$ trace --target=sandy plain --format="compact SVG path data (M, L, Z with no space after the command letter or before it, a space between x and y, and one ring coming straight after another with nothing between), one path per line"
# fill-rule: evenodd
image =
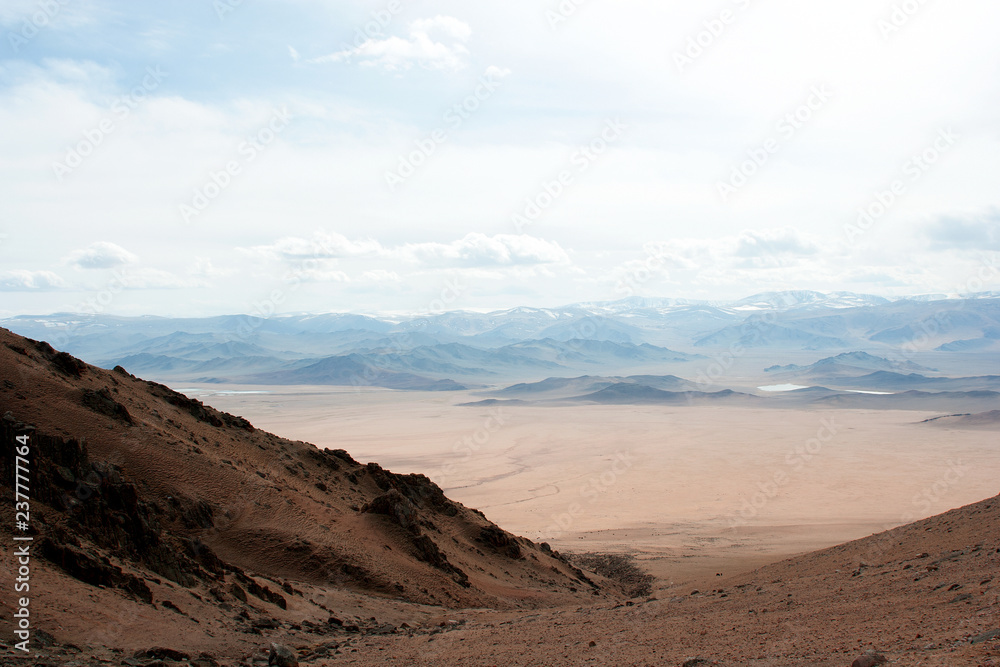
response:
M995 431L932 428L920 421L941 414L911 411L771 409L716 407L601 406L544 407L526 406L464 407L457 404L482 398L467 392L412 392L320 386L241 386L178 384L173 387L219 409L244 416L261 429L329 448L344 448L360 461L374 461L397 473L426 473L453 499L480 510L505 529L565 551L629 552L667 588L706 585L718 574L731 575L794 555L852 540L997 494L1000 489L1000 454Z

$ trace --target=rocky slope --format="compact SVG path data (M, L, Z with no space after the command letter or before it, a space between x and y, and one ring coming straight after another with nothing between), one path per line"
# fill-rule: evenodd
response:
M1000 662L1000 502L1000 496L833 548L776 563L745 574L719 578L713 590L662 590L649 598L529 613L465 612L454 630L438 636L375 636L341 660L314 660L305 664L328 665L591 665L765 667L866 667L881 664L915 667L996 667Z
M33 627L64 643L135 649L155 644L178 645L227 652L251 647L265 629L284 636L335 634L393 627L405 618L417 625L441 610L479 607L518 609L587 602L604 595L599 584L552 550L501 530L479 512L449 500L436 485L423 475L396 475L373 463L361 464L343 450L326 451L257 430L245 419L222 413L160 385L136 378L120 367L109 371L90 366L47 345L0 330L0 432L3 438L1 520L14 526L15 437L30 437L30 477L32 556ZM13 590L13 570L0 574L2 590ZM0 608L8 620L15 610L6 594ZM15 561L9 541L4 544L4 567Z

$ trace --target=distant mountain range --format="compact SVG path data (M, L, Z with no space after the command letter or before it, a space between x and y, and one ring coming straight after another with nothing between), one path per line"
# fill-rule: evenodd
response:
M129 317L70 314L13 317L0 324L19 334L46 341L92 363L109 368L118 365L151 377L178 381L367 384L397 388L458 388L597 372L607 376L678 374L693 377L718 358L752 355L776 365L767 369L769 376L812 380L808 384L823 384L830 378L857 377L877 371L907 374L936 372L928 365L915 362L914 357L948 358L991 361L1000 350L1000 293L992 292L956 298L935 295L898 299L844 292L789 291L764 293L730 302L634 298L611 302L580 303L558 308L516 308L488 313L460 311L413 317L380 317L345 313L283 315L267 318L239 315L198 318ZM829 357L807 366L788 363L789 353L801 358L813 350Z
M791 365L768 367L764 372L790 383L807 383L826 387L851 390L906 391L917 389L943 392L950 391L1000 390L1000 375L964 377L930 377L924 373L938 373L935 369L908 361L895 361L862 352L851 352L823 359L807 366Z
M591 385L583 384L588 392L580 395L561 395L577 384L572 381L551 392L541 391L530 398L492 398L460 404L466 406L484 407L498 404L513 405L525 405L529 404L558 406L569 404L639 405L689 406L698 405L755 405L765 403L770 400L753 395L728 389L710 392L696 390L678 391L666 391L636 382L609 382L598 381ZM537 384L555 386L561 378L551 378ZM530 390L521 389L521 395L526 395ZM497 394L511 393L505 390Z
M464 389L467 387L447 379L434 380L426 377L405 372L399 372L377 367L367 363L356 355L325 358L296 368L241 376L244 382L259 384L288 385L318 385L377 386L396 389L428 391L451 391Z
M832 387L863 390L894 391L908 391L914 389L929 391L960 391L983 390L1000 390L1000 375L953 378L929 377L915 373L903 374L884 371L879 371L859 377L832 379L824 383Z
M806 377L820 377L855 376L874 371L911 372L936 372L935 370L906 360L900 361L895 361L860 351L854 351L823 359L807 366L794 365L774 366L765 369L765 372L781 376Z
M787 391L759 394L730 390L709 391L693 388L693 384L677 378L677 385L689 388L673 391L656 388L634 378L615 379L586 376L577 378L551 378L535 383L514 385L491 393L491 398L459 404L465 406L484 407L494 405L533 405L557 407L570 404L691 406L750 406L758 408L826 408L944 411L968 410L981 411L995 411L1000 405L1000 391L983 389L958 389L982 378L965 378L943 379L957 389L928 391L910 389L887 393L881 384L878 391L859 390L812 386ZM1000 390L1000 381L995 386Z
M736 402L743 404L753 404L766 400L753 395L727 389L714 392L694 391L679 392L662 390L636 383L616 383L598 391L573 398L577 402L591 402L601 404L623 404L640 405L644 404L665 405L699 405L724 403L730 405Z
M477 392L487 399L459 404L468 406L515 405L561 406L571 404L692 406L699 405L753 406L760 408L796 408L809 407L944 411L963 410L989 411L1000 408L1000 376L950 377L929 377L916 373L903 374L890 371L865 372L872 367L919 367L915 364L900 364L864 353L847 353L806 367L786 366L780 376L797 373L796 377L818 374L813 369L835 368L837 372L826 377L824 384L797 385L792 383L739 389L714 389L699 382L672 375L659 375L551 377L535 382L520 382L503 388ZM856 366L847 365L847 361L856 362Z
M873 395L857 393L838 393L816 398L810 404L817 407L836 408L943 411L958 411L962 410L983 411L995 410L1000 404L1000 392L992 391L928 392L913 390L889 395Z
M582 395L600 391L614 385L624 385L628 384L667 391L690 390L694 388L694 383L672 375L662 376L639 375L626 377L583 376L575 378L552 377L535 383L520 383L495 391L493 395L506 398L561 398Z

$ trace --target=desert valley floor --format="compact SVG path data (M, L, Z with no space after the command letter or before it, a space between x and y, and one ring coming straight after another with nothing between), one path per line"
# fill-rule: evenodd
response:
M724 407L459 405L482 397L467 392L412 392L320 386L232 386L185 384L173 387L225 412L243 415L261 428L322 447L346 449L360 461L376 461L395 472L423 472L440 484L448 496L482 511L504 529L568 552L630 552L666 587L709 585L717 573L734 574L796 554L846 542L998 494L1000 461L995 428L951 428L946 420L925 422L941 412L833 409L823 411Z

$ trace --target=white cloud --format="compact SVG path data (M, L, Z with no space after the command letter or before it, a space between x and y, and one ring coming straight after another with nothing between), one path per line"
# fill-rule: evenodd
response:
M449 243L429 243L409 244L402 247L397 251L404 257L429 265L454 265L470 267L488 267L545 264L570 264L570 259L564 249L557 243L527 235L507 235L501 234L490 236L480 233L470 233L463 238Z
M64 29L77 28L95 22L94 18L95 8L92 2L70 2L56 0L49 2L39 2L39 0L5 0L0 5L0 25L13 29L19 35L34 35L38 31L48 29ZM5 42L11 38L9 34L4 36Z
M511 70L508 68L503 68L493 65L489 65L486 69L484 73L486 79L491 80L501 79L505 78L511 74Z
M889 287L904 287L908 285L910 276L905 275L903 272L892 269L877 271L865 268L856 268L843 273L842 280L849 283L853 283L869 285L877 285Z
M416 64L424 68L455 71L464 68L469 52L462 42L467 42L472 32L469 25L453 17L439 15L431 19L420 19L411 23L407 37L390 36L384 39L371 38L354 48L347 49L309 60L310 63L349 62L356 58L364 66L378 67L387 71L406 71ZM445 40L436 42L436 38Z
M83 269L104 269L113 268L136 262L138 258L132 253L116 244L108 242L94 242L90 246L72 252L67 259L69 263Z
M298 62L300 59L300 55L298 51L293 47L289 45L288 50L291 58L294 62Z
M128 290L157 289L178 289L198 287L204 287L203 283L197 280L181 278L169 272L152 268L143 268L139 269L121 269L121 281Z
M241 250L250 255L292 263L310 260L332 260L366 258L397 259L419 264L426 268L445 267L496 267L526 265L557 264L566 265L571 263L568 254L558 243L527 235L511 235L499 234L490 236L477 232L447 243L435 242L413 243L387 247L373 239L350 240L341 234L322 232L310 238L284 237L272 243ZM369 279L385 280L397 275L393 272L374 268L367 274Z
M778 229L768 229L757 231L744 231L737 240L734 254L739 257L752 258L813 255L820 251L818 245L807 239L793 228L786 227Z
M125 17L90 0L74 0L20 52L0 63L0 178L8 187L3 269L31 269L31 275L5 273L5 309L28 313L63 308L64 292L39 290L48 268L64 274L71 288L101 287L102 273L52 264L96 240L111 240L177 276L147 276L146 284L212 281L213 289L165 291L151 299L139 289L119 298L115 310L224 313L304 267L318 271L309 278L351 283L337 294L342 309L407 308L420 291L432 291L449 271L480 280L464 306L549 305L616 296L611 278L631 279L649 295L726 298L774 287L952 292L979 269L981 255L1000 248L994 210L998 210L997 87L993 85L1000 43L990 39L1000 2L926 3L901 32L884 41L874 25L889 9L858 0L831 5L790 2L753 4L681 74L671 56L699 33L714 11L693 3L589 3L553 31L535 2L430 4L407 8L370 30L371 11L345 3L304 3L300 14L267 2L240 18L243 41L273 44L259 55L269 66L245 68L247 54L211 11L133 12ZM481 72L497 81L510 68L518 74L431 154L406 189L389 193L381 176L441 124L443 111L470 93ZM545 238L541 251L497 241L495 233L515 233L509 218L566 168L574 180L525 232ZM241 160L241 172L200 217L197 239L177 228L177 202L186 200L232 157ZM844 230L895 179L903 179L908 189L853 247L846 246ZM250 163L242 163L241 143L259 131L274 107L287 104L295 118L287 131ZM727 203L713 187L770 137L779 138L778 149ZM940 128L953 125L960 140L915 183L900 166L932 145ZM87 140L107 117L116 124L79 169L61 183L52 178L51 166ZM121 118L112 105L141 82L148 64L178 74ZM787 139L775 125L807 100L812 84L827 84L834 97ZM293 61L338 50L332 60L411 72L419 82L359 74L349 67L298 67ZM599 138L606 117L619 114L631 129L593 162L578 163L573 155ZM183 26L200 51L183 40L151 60L143 36L160 27ZM0 2L0 17L14 33L40 7L38 0ZM294 308L326 310L334 284L302 290ZM646 283L645 241L664 240L664 262ZM76 10L96 27L72 34L61 28ZM227 280L209 263L191 267L200 255L238 272ZM459 76L419 76L421 67L436 71L468 65ZM312 233L325 226L336 231L324 251ZM360 35L340 48L315 46ZM98 45L119 44L114 59ZM33 235L27 220L50 232ZM142 229L159 229L155 242Z
M255 255L292 262L310 259L335 259L348 257L377 256L383 254L384 250L379 242L369 239L351 241L341 234L335 233L317 233L310 239L299 237L284 237L269 245L255 246L244 251Z
M310 269L291 273L285 279L292 282L315 283L344 283L351 282L350 278L345 272L333 270Z
M365 271L361 276L362 281L377 283L396 283L401 282L400 276L394 271L390 271L382 269L376 269L369 271Z
M169 50L172 46L178 42L181 36L181 31L177 29L167 28L162 26L158 26L145 31L138 35L141 39L144 46L149 52L160 54Z
M722 236L713 239L703 238L679 238L654 244L656 257L663 259L665 263L681 269L694 269L720 266L750 268L765 268L789 265L821 255L841 255L843 250L839 242L829 242L789 227L745 230L738 234Z
M939 220L927 226L925 232L932 244L932 248L945 249L1000 250L1000 208L983 215L966 217L950 216Z
M725 294L727 298L739 298L753 291L789 289L821 289L826 285L840 284L845 268L845 248L840 241L827 239L802 232L790 227L744 231L715 238L679 238L647 243L638 257L631 258L608 272L593 272L590 283L608 283L615 287L617 297L624 293L655 296L684 290L684 295L715 298L719 294ZM877 274L870 270L869 277ZM888 269L880 267L882 274Z
M228 276L234 274L235 270L230 268L222 269L215 267L208 258L200 257L196 257L194 262L187 270L188 274L196 277L211 278Z
M429 19L419 19L413 22L410 27L410 33L413 34L417 33L427 35L438 34L442 34L463 42L468 40L471 36L472 32L471 27L466 23L450 16L439 15Z
M59 289L67 287L65 281L56 274L50 271L9 270L0 272L0 291L38 291Z

